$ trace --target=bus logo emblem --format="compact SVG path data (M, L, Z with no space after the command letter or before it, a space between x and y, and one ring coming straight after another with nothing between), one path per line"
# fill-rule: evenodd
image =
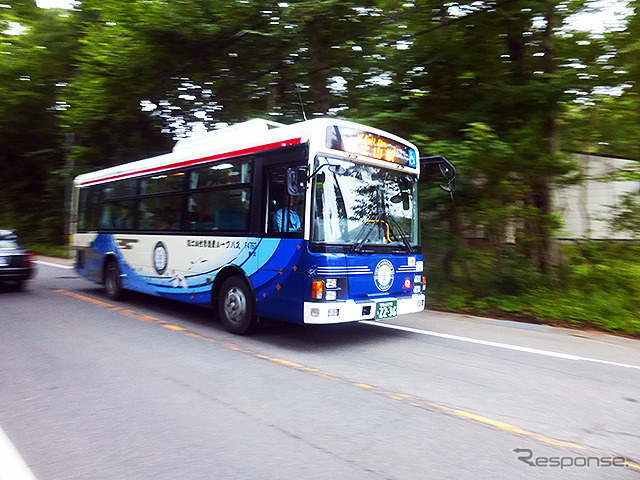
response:
M374 281L377 288L381 291L387 291L390 289L394 279L394 269L392 263L388 260L385 259L380 261L377 265L375 269L374 276Z
M168 264L168 252L166 247L163 242L158 242L154 248L153 257L153 264L156 271L159 275L163 275L166 272Z

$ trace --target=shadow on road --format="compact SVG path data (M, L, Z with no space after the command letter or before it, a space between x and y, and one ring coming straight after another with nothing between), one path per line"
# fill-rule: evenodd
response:
M10 281L0 281L0 294L4 294L11 293L20 292L29 288L28 282L26 282L20 287L16 282Z
M263 320L261 330L247 337L239 337L229 333L222 327L213 310L203 307L129 291L123 301L114 302L105 297L100 286L74 289L77 293L99 299L122 308L134 310L149 315L153 315L166 320L167 316L188 325L182 325L188 329L190 323L197 333L214 336L225 336L224 340L248 341L252 343L261 343L298 351L325 351L338 350L348 347L378 343L394 342L401 338L410 337L411 333L378 328L374 326L358 323L350 323L331 325L309 325L295 324L267 319Z

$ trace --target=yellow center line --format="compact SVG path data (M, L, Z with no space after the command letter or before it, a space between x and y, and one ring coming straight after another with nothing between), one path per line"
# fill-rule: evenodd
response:
M110 308L115 306L95 299L64 290L59 289L55 291L64 295L96 305L105 308Z
M625 465L626 467L631 468L635 470L640 471L640 465L632 462L628 460L626 460Z
M372 386L367 384L359 383L355 383L354 385L362 388L369 389L373 389L376 388Z
M138 320L157 324L164 328L181 333L190 337L218 345L229 350L249 355L255 358L304 372L344 384L351 385L394 400L399 401L411 406L437 412L526 438L544 444L562 449L583 452L605 456L604 452L575 443L552 438L506 423L486 417L429 401L420 402L416 397L403 393L386 391L368 384L354 381L291 361L268 356L251 351L230 342L219 340L189 331L185 328L168 323L151 316L139 314L131 310L123 309L102 301L64 290L60 289L55 292L128 316ZM625 467L640 471L640 464L634 462L629 459L625 459Z
M170 324L163 324L165 325L160 325L164 328L175 331L186 331L186 329L182 327Z

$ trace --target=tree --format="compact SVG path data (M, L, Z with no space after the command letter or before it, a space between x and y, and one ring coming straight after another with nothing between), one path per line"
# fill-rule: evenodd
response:
M1 33L0 52L3 59L3 67L0 71L0 178L3 188L0 194L0 222L17 229L28 241L60 241L65 213L63 209L65 139L58 115L65 105L60 102L60 94L72 72L71 58L75 45L70 20L56 11L36 8L35 1L14 1L3 19L20 25L25 29L21 34Z
M580 7L581 3L503 1L499 2L447 3L416 3L403 25L405 32L402 36L397 24L392 26L396 40L379 45L378 79L384 74L392 81L379 83L365 93L375 92L368 100L356 101L359 116L373 119L389 130L404 133L420 132L423 137L457 143L463 152L469 125L483 124L489 126L498 141L508 145L512 153L510 169L523 189L523 194L512 200L518 205L524 227L519 234L518 240L543 273L550 270L550 240L553 224L550 201L550 182L556 177L567 172L569 165L558 156L560 133L558 122L564 105L571 97L568 86L577 83L576 70L563 55L565 44L558 44L557 32L565 17ZM483 166L483 157L493 154L488 144L485 152L476 149L474 161ZM433 151L428 142L421 142L427 151Z
M640 21L638 15L638 1L628 3L632 12L627 19L626 26L596 35L585 32L572 32L571 37L573 41L570 47L580 68L580 82L573 85L578 94L576 102L567 105L567 111L564 117L566 131L563 140L563 148L568 151L578 151L640 159L640 141L638 135L640 124L640 71L637 60L640 49L640 45L637 39L640 34Z

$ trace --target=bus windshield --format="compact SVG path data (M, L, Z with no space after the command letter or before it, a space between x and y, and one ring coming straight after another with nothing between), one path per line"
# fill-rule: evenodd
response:
M399 247L411 252L413 246L418 243L417 177L401 172L324 156L318 156L315 163L314 174L314 206L313 223L311 240L318 243L333 244L349 244L356 252L362 250L365 245L389 245Z

